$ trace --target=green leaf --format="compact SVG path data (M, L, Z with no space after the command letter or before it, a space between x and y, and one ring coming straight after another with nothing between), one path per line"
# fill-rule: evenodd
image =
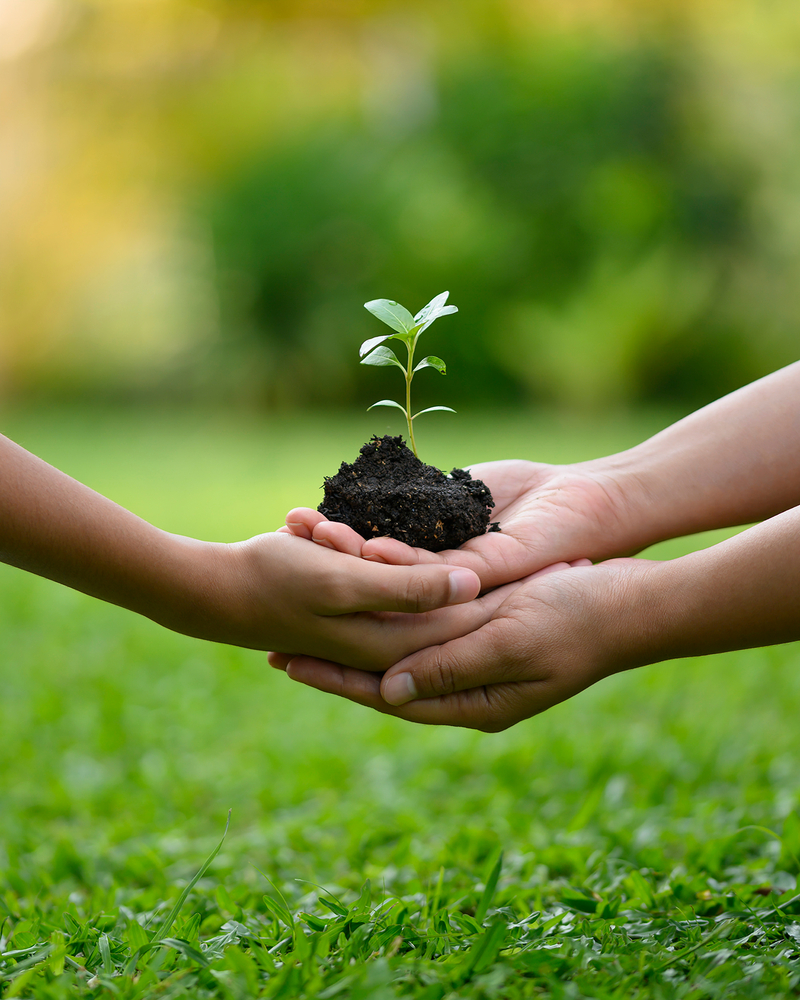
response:
M229 810L225 828L220 841L188 884L184 889L161 927L153 937L152 941L158 941L169 933L187 897L195 885L204 874L219 852L223 844L229 828L230 822L231 810Z
M420 361L414 368L413 371L415 372L428 367L433 368L443 375L446 375L446 366L442 359L434 356L428 356Z
M289 927L293 935L295 930L294 919L288 904L283 894L266 874L254 864L253 866L267 881L280 898L280 904L275 898L265 894L262 898L265 905L283 922Z
M111 955L109 939L107 934L102 934L99 939L99 949L102 961L103 972L107 975L111 976L114 972L114 966Z
M406 411L404 407L398 403L392 400L382 400L375 403L368 407L368 411L375 407L380 406L387 406L394 407L400 409L406 415Z
M365 308L376 317L398 333L410 334L416 324L414 318L408 310L397 302L386 299L376 299L363 304Z
M504 943L508 928L506 923L501 917L495 917L487 929L475 944L467 956L464 966L465 980L470 978L473 973L479 973L486 970L495 960Z
M359 356L362 357L378 345L383 343L388 340L395 339L400 340L407 344L411 339L410 335L394 334L389 334L371 338L362 343L359 349Z
M66 955L66 943L64 934L61 930L57 929L51 933L49 941L52 948L48 963L50 971L56 976L60 976L64 970Z
M298 915L313 931L320 932L327 930L329 926L327 922L312 914L302 911L300 911Z
M474 918L478 924L482 924L495 893L502 868L503 858L503 853L501 852L490 874L478 905L475 912Z
M127 939L131 949L135 951L147 945L149 939L147 933L144 929L135 919L131 919L128 924L127 931Z
M362 359L360 363L368 365L381 366L390 366L394 365L398 367L405 373L405 368L400 362L392 350L385 347L378 347L370 354Z
M318 903L327 908L336 915L342 917L348 917L348 908L335 898L327 894L318 896Z
M273 897L265 893L262 898L265 906L275 917L289 928L294 930L294 921L292 915L286 906L281 903Z
M361 894L354 907L356 909L369 909L371 902L371 882L369 878L367 878L362 887Z
M210 964L205 955L196 948L189 942L183 939L167 937L169 938L163 938L157 943L160 946L171 948L178 952L194 963L202 967L206 967Z
M412 420L421 415L429 412L438 411L443 411L455 413L456 411L450 407L444 406L433 406L417 412L412 418Z
M420 310L414 318L414 324L416 328L417 335L429 327L435 320L441 316L457 313L458 309L453 305L445 305L450 292L446 291L439 294Z
M597 911L598 903L595 899L580 895L574 894L563 894L561 897L562 904L570 908L584 913L593 914Z

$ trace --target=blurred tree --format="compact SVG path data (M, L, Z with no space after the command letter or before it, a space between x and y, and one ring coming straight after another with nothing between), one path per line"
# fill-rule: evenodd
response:
M543 36L536 45L505 40L442 66L424 116L387 115L389 122L345 113L281 148L272 147L218 184L208 202L220 279L224 331L263 346L262 386L269 402L329 403L372 395L374 375L357 368L356 348L372 327L359 305L369 297L395 297L412 306L446 287L462 311L457 320L438 331L436 349L449 359L448 397L456 402L543 399L593 406L658 396L693 400L718 394L747 379L756 361L745 329L732 326L724 306L738 260L755 252L748 217L755 181L745 162L697 141L683 109L695 83L690 69L672 51L655 48L610 49L557 36Z
M698 402L794 358L800 289L800 170L796 0L737 0L705 4L671 0L462 0L457 9L445 0L114 0L2 0L0 11L0 388L24 393L224 393L279 406L368 401L381 374L358 368L355 348L372 327L360 304L376 296L395 296L412 305L447 287L463 313L435 336L451 367L447 390L453 402L546 399L590 407L657 397Z

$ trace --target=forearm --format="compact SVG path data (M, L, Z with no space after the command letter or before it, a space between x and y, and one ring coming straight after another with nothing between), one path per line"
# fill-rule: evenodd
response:
M198 550L207 544L164 532L37 458L0 435L0 560L163 622L165 617L195 614L203 601L207 583L199 571Z
M630 551L663 539L763 520L800 503L800 463L795 459L800 452L800 363L796 363L714 402L626 452L580 466L621 492L627 509L626 527Z
M637 665L658 660L788 642L800 639L800 507L793 508L714 546L671 561L643 563L632 559L633 571L621 591L624 597L618 629L623 648L627 640L629 665Z

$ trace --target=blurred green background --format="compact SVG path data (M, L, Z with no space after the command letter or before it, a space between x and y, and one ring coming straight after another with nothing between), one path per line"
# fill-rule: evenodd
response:
M290 506L319 503L321 482L373 432L402 430L392 414L365 406L398 390L396 372L358 366L358 344L381 329L361 306L372 297L395 297L415 311L444 288L461 310L426 333L426 349L448 361L448 379L421 373L417 404L453 404L460 415L433 414L419 433L424 458L443 467L514 456L562 463L628 447L692 408L795 359L800 296L800 26L794 0L0 0L0 411L3 433L164 529L228 542L276 527ZM262 654L192 640L45 580L0 565L0 892L7 911L110 913L154 907L194 873L233 805L235 826L203 892L261 886L256 863L295 901L308 892L295 877L356 893L367 876L390 892L426 893L443 871L459 897L505 847L508 898L556 897L566 885L602 885L595 872L631 867L687 881L702 902L742 882L794 887L798 850L784 822L798 812L797 644L691 660L618 675L538 718L497 736L407 726L293 684L266 668ZM657 546L661 559L718 540L720 532ZM785 831L783 848L756 824ZM203 902L212 930L220 907Z
M428 348L449 362L445 384L431 372L419 379L419 403L448 402L459 408L548 404L590 412L653 402L688 409L796 358L796 318L800 293L800 20L794 0L691 3L680 0L426 0L6 0L0 7L0 390L5 401L112 399L220 402L274 411L313 407L360 408L394 389L393 372L358 367L357 346L378 328L361 304L374 296L396 298L415 310L445 287L462 312L432 329Z

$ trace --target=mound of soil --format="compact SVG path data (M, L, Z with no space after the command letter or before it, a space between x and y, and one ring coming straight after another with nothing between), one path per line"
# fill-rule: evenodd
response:
M456 548L469 539L490 530L500 530L497 523L490 524L490 511L495 505L490 491L482 481L473 479L468 471L454 468L448 477L437 468L422 463L406 445L401 436L374 437L360 449L360 453L354 464L343 463L335 476L324 478L324 499L317 509L330 520L345 523L365 538L388 536L431 551Z

